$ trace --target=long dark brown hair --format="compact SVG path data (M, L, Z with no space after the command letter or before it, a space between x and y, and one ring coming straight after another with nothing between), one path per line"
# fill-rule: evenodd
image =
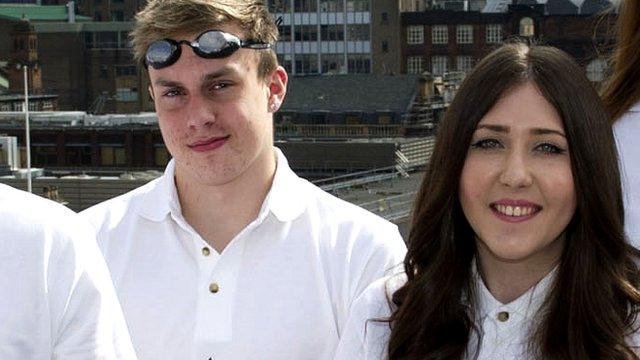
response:
M577 64L566 54L555 48L512 43L497 49L480 62L466 78L442 121L431 162L427 170L417 197L404 266L408 281L390 297L395 309L389 320L391 331L388 353L390 359L457 359L476 356L479 344L475 344L475 352L466 353L471 333L476 327L473 284L471 266L476 250L473 231L462 212L458 196L459 180L471 138L478 123L502 95L521 83L532 82L555 108L562 119L568 142L577 203L576 212L565 231L566 241L556 279L544 303L538 327L531 333L529 349L533 358L550 359L638 359L625 342L625 337L633 331L640 295L636 286L640 280L635 262L640 254L627 243L623 230L624 214L616 150L608 117L597 94Z
M632 107L636 102L640 101L640 0L621 0L619 15L615 28L616 36L616 47L611 60L613 70L604 88L602 96L604 104L611 116L612 121L616 121L619 117Z

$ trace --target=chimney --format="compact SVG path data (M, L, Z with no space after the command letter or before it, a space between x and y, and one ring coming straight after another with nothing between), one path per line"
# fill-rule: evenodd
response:
M68 18L68 23L75 23L76 20L75 15L75 3L74 1L70 1L66 4L67 8Z

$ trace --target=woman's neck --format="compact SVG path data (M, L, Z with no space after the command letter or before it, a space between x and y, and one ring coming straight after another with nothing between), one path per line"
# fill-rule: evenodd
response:
M497 258L481 245L478 249L477 262L478 270L487 288L496 300L504 304L507 304L517 299L549 274L560 261L560 256L552 258L538 258L528 259L521 261L507 261Z

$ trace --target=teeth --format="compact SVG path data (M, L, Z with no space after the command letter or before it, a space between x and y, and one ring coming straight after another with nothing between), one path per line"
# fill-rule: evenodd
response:
M510 206L500 205L495 205L496 210L499 212L508 216L527 216L532 214L535 210L533 207Z

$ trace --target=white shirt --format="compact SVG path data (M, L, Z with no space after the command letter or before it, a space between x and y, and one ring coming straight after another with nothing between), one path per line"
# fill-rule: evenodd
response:
M328 359L332 358L353 300L373 281L385 275L385 271L402 262L406 249L396 226L360 208L332 196L293 174L280 150L277 150L277 167L272 186L256 219L240 232L220 254L208 245L182 217L174 181L174 162L170 163L162 177L129 193L93 207L83 213L96 227L100 244L112 274L138 356L142 359L297 359Z
M640 248L640 140L640 103L637 103L613 125L614 133L618 147L625 205L625 229L631 243L635 246Z
M482 333L477 360L514 359L527 358L527 344L531 328L539 318L537 314L550 288L556 273L555 269L538 283L518 298L508 304L503 304L493 297L476 271L474 271L477 305L476 323ZM370 319L384 319L390 317L392 310L388 300L394 292L404 284L406 277L403 274L377 280L354 302L344 335L341 340L334 360L352 360L365 359L370 360L387 359L388 344L390 329L388 322L377 322ZM478 334L473 331L468 347L468 359L476 359L475 356Z
M9 360L79 359L136 359L121 311L106 267L89 226L71 211L53 202L0 184L0 314L0 359Z

